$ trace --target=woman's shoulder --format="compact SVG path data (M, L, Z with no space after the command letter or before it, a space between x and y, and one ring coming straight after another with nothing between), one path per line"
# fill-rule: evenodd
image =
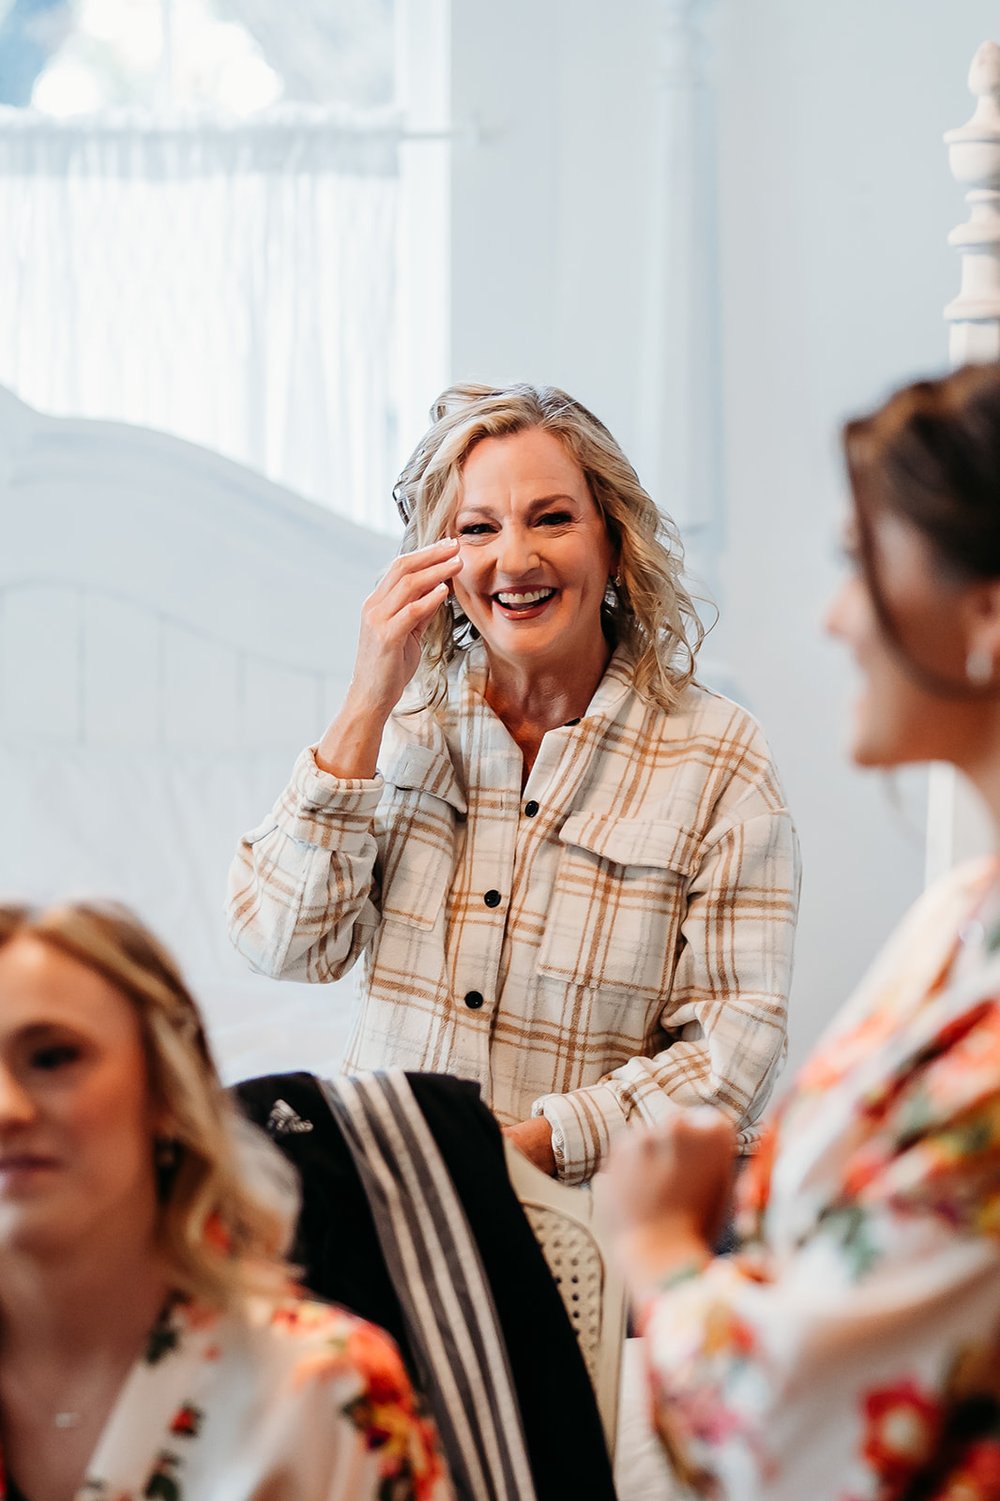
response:
M995 855L984 855L963 861L931 883L921 899L929 904L953 902L964 903L975 901L982 897L988 888L1000 875L1000 859Z
M724 815L727 809L741 822L756 812L770 816L787 808L785 794L769 743L756 717L741 704L695 681L687 685L669 711L644 706L641 730L650 758L675 776L681 765L687 768L687 777L705 788L705 796L699 795L699 805L710 803L715 812Z
M972 913L1000 874L1000 863L995 856L982 856L962 862L930 883L912 903L898 925L893 938L905 944L912 935L944 929L949 932L956 931Z
M364 1450L377 1459L380 1482L379 1495L398 1495L408 1501L440 1501L450 1493L439 1450L434 1424L421 1410L395 1342L384 1330L338 1306L291 1298L261 1310L257 1317L257 1332L283 1351L291 1366L293 1388L304 1406L315 1407L316 1401L335 1408L335 1416L348 1423Z
M685 687L678 701L676 712L688 716L697 723L733 740L765 742L764 732L758 719L747 707L734 698L695 679Z
M391 1337L375 1325L339 1306L291 1295L277 1300L255 1299L249 1303L245 1318L248 1342L273 1352L283 1363L295 1365L302 1360L314 1374L332 1378L339 1372L359 1377L367 1383L376 1380L384 1386L393 1385L402 1393L409 1390L409 1382L399 1353Z
M819 1047L852 1035L863 1036L882 1025L876 1018L883 1017L895 1027L908 1006L922 1009L929 995L938 997L934 1013L944 1015L943 982L954 973L955 952L970 919L975 916L997 874L997 861L991 857L962 863L931 884L915 899L897 923L854 994L828 1028ZM995 953L977 968L972 980L953 987L965 1007L1000 995L1000 964Z
M662 709L636 696L643 706L649 731L665 740L678 740L709 737L722 743L767 751L767 741L759 722L753 713L740 702L694 679L685 686L669 709Z
M181 1314L191 1331L199 1334L206 1375L215 1390L241 1394L248 1421L256 1421L263 1409L271 1414L271 1439L299 1465L302 1479L313 1483L335 1455L348 1453L342 1446L355 1446L365 1473L358 1476L358 1496L394 1495L409 1501L439 1501L450 1494L433 1423L422 1413L395 1342L384 1330L342 1308L290 1294L279 1298L252 1297L238 1313L214 1314L191 1304Z
M345 1404L358 1399L396 1402L408 1410L414 1398L401 1356L392 1338L383 1330L339 1306L311 1300L290 1290L278 1296L252 1295L239 1308L226 1312L191 1299L178 1300L155 1332L145 1362L157 1366L165 1355L173 1352L213 1373L211 1380L226 1382L238 1371L250 1397L251 1390L273 1399L282 1395L308 1407L318 1400L341 1411Z

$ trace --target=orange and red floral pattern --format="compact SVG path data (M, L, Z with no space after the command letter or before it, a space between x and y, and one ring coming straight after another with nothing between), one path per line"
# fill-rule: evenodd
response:
M763 1135L759 1154L740 1183L740 1250L653 1299L644 1313L657 1421L676 1470L694 1496L719 1501L1000 1501L1000 952L988 943L969 953L958 937L986 902L1000 910L1000 866L990 861L954 874L920 902L861 990L833 1025Z
M151 1332L145 1350L122 1391L78 1493L78 1501L214 1501L223 1492L235 1501L266 1495L287 1496L290 1501L450 1501L452 1492L439 1455L434 1427L421 1412L396 1347L384 1332L336 1308L290 1298L276 1306L260 1301L240 1320L192 1303L173 1301ZM16 1501L16 1493L0 1456L0 1501ZM237 1459L240 1490L233 1489Z

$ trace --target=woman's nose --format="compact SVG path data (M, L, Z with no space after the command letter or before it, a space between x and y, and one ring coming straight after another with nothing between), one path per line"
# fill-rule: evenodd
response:
M822 618L822 628L826 634L839 639L846 639L850 633L850 620L852 612L852 596L858 585L856 579L845 579L840 584L826 606Z
M497 562L498 569L505 575L516 577L537 566L539 561L537 547L534 537L525 527L508 527L503 530Z
M11 1069L6 1064L0 1064L0 1127L26 1123L31 1121L35 1114L35 1106L31 1097Z

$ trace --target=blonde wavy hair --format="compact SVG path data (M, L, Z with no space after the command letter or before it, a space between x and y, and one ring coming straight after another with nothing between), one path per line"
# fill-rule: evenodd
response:
M609 581L602 614L605 633L612 645L624 644L634 660L634 683L641 696L668 711L695 674L696 656L706 633L683 581L683 547L675 524L656 506L611 433L588 409L558 388L519 383L503 387L459 383L442 392L431 408L431 426L414 450L393 490L406 527L400 552L412 551L446 536L458 503L463 465L476 444L488 437L500 437L536 428L554 434L579 464L619 559L618 581ZM434 704L445 697L447 665L476 638L470 624L453 599L435 615L422 637L421 677L425 693Z
M113 985L130 1003L137 1019L148 1070L148 1085L154 1110L170 1122L169 1136L149 1146L152 1154L166 1143L172 1162L156 1166L159 1210L155 1235L175 1291L226 1310L238 1309L249 1294L278 1295L288 1287L289 1269L282 1256L291 1238L298 1197L291 1169L266 1137L241 1118L220 1082L197 1006L170 955L130 910L116 904L69 903L43 910L0 904L0 946L27 935L78 962Z

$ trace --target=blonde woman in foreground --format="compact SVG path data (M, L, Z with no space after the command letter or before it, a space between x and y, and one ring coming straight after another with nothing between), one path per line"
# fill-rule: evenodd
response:
M728 1188L733 1148L731 1127L715 1112L697 1112L624 1142L610 1172L621 1242L646 1334L658 1426L686 1495L729 1501L996 1501L1000 1496L1000 861L995 857L961 867L924 895L823 1040L766 1129L760 1153L740 1184L741 1247L734 1257L713 1259L708 1248ZM851 730L854 761L879 768L942 760L965 774L1000 830L1000 367L994 364L902 389L870 417L847 424L844 443L854 502L848 533L851 573L830 609L827 628L850 648L863 680Z
M263 1501L437 1501L451 1495L428 1426L419 1416L398 1355L387 1335L341 1311L295 1298L280 1256L294 1203L277 1153L231 1112L212 1063L197 1009L171 960L134 918L120 909L73 905L42 912L0 907L0 1498L4 1501Z

